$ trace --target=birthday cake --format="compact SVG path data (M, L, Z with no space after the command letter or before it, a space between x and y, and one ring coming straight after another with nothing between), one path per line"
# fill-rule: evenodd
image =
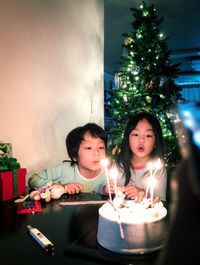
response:
M166 225L165 218L167 214L167 210L166 209L161 201L157 202L152 205L149 200L150 199L144 198L143 202L137 203L133 200L127 200L122 203L116 198L111 202L106 202L99 210L99 216L97 238L98 243L104 248L111 251L124 254L142 254L151 252L160 249L163 245L165 240L166 232Z

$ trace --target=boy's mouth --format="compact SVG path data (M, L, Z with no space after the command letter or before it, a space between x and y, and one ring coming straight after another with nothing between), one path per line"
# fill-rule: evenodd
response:
M99 159L98 161L94 161L91 163L96 164L100 164L100 163Z

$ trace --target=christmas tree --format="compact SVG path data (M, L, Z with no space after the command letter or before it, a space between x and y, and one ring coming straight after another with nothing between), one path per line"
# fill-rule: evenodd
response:
M179 149L173 124L174 115L173 110L177 103L177 101L182 99L181 92L181 88L173 82L177 76L179 68L179 64L173 64L170 59L170 51L167 45L167 38L161 31L161 24L164 18L157 16L154 5L148 6L143 2L139 8L130 8L135 19L132 24L133 32L129 32L121 35L124 37L123 50L119 71L117 74L118 78L118 87L114 92L112 105L114 118L116 125L112 130L113 146L119 147L122 139L122 135L129 116L137 112L145 111L150 112L158 118L161 124L163 132L165 147L165 157L168 165L173 166L178 162L180 158Z

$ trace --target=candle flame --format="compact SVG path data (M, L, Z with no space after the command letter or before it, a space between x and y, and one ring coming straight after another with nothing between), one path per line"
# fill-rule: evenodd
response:
M118 173L116 168L111 168L110 171L110 177L113 179L114 183L114 189L115 197L118 197L117 188L117 179Z
M100 163L102 166L107 167L109 163L108 159L105 158L101 160Z
M110 171L110 177L114 179L117 179L117 175L118 175L116 168L111 168Z
M153 163L152 162L148 162L147 164L147 168L150 170L154 169L153 168Z
M158 170L161 168L162 164L160 158L154 163L150 162L147 164L147 168L149 169L150 174L150 178L148 180L148 184L146 190L146 197L148 196L148 192L150 188L151 205L153 205L154 189L156 185L156 180L155 178Z
M161 165L161 160L159 158L155 163L155 169L160 169L162 164Z

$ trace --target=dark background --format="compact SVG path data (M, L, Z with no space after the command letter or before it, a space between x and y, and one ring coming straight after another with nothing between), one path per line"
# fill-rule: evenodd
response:
M163 29L163 33L169 37L168 42L168 47L171 51L197 49L200 56L200 30L199 26L200 18L200 0L146 0L147 5L154 4L158 16L164 18L161 27ZM122 51L122 46L123 40L122 33L133 31L132 25L131 24L134 19L130 10L130 8L138 8L142 1L138 0L105 0L105 19L104 23L105 31L105 37L104 66L105 72L114 73L114 71L118 70L118 65Z

